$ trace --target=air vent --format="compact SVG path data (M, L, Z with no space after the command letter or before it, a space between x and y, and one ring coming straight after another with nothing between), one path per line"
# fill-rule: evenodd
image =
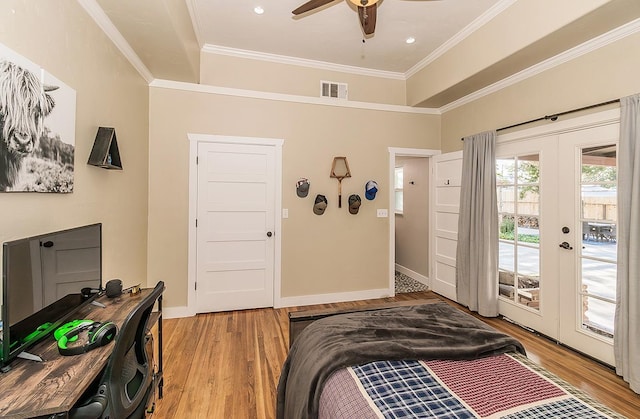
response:
M348 85L345 83L330 82L326 81L321 81L321 91L320 93L321 97L326 97L342 99L347 99L348 91Z

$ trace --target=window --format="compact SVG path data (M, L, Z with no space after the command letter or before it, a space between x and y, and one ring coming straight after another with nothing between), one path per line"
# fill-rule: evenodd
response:
M540 272L540 233L539 229L540 221L539 203L540 189L540 175L539 154L534 154L507 158L498 158L496 166L499 221L499 295L535 310L539 310Z
M396 167L395 170L394 182L395 198L395 214L403 214L403 167Z
M582 226L582 244L578 250L580 252L581 272L578 291L582 301L581 324L583 329L607 338L613 338L615 310L617 263L617 148L615 144L600 146L581 149L581 207L580 222Z

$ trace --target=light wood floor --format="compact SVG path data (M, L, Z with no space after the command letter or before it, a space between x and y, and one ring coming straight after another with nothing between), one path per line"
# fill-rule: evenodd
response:
M165 377L164 398L157 401L153 418L201 418L214 419L275 418L275 393L281 367L286 357L288 348L288 312L293 311L334 307L364 307L371 302L398 301L436 297L431 292L407 293L389 299L277 309L266 309L204 314L189 318L163 320ZM485 319L487 323L519 339L526 348L529 358L616 411L630 418L640 418L640 396L629 390L628 385L611 370L576 353L503 320Z

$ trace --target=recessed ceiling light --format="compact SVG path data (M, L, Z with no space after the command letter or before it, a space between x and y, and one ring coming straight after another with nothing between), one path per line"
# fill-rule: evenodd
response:
M408 37L405 42L408 44L411 44L415 42L416 41L414 37Z
M264 9L262 7L258 6L257 5L254 9L254 11L255 13L260 15L264 13Z

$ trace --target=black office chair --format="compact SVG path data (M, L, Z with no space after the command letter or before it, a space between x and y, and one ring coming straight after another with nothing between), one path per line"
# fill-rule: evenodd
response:
M147 323L156 302L161 296L165 288L164 282L160 281L149 295L142 300L127 317L124 321L116 339L114 350L100 378L95 384L93 393L69 412L69 419L96 419L100 418L123 419L143 418L147 402L153 389L153 375L152 354L147 353Z

